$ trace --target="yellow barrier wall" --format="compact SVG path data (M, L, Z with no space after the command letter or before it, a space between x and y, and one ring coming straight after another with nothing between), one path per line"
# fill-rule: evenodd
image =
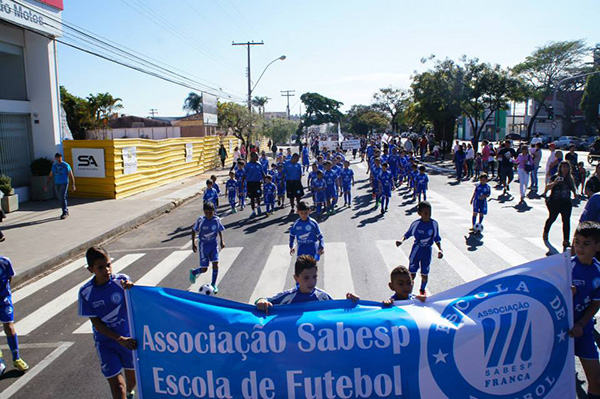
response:
M239 144L239 140L234 137L209 136L194 138L181 138L162 140L128 139L106 140L76 140L63 142L65 160L73 166L71 148L95 148L104 149L106 178L92 178L76 177L76 183L77 191L71 193L72 196L81 197L104 198L118 199L142 192L179 179L196 175L203 173L220 165L218 154L218 147L223 143L229 155L228 161L231 162L232 156L230 145L234 147ZM125 174L122 154L125 147L136 147L137 165L137 173ZM186 162L186 143L191 143L193 146L191 162Z

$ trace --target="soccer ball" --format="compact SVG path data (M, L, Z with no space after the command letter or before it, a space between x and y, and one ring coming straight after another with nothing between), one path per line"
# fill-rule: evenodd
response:
M476 223L474 227L474 231L477 233L482 233L484 229L483 225L480 223Z
M210 296L215 295L213 287L209 284L208 283L203 285L202 285L199 290L200 295L201 294Z

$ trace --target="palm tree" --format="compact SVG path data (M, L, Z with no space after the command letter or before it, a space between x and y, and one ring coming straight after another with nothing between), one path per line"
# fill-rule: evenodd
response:
M187 111L188 114L192 112L196 114L202 113L203 109L202 100L202 96L194 92L190 92L184 102L183 109Z
M259 111L259 115L263 115L265 106L269 99L268 97L263 97L255 96L253 100L252 101L252 105L256 106L257 107Z
M95 129L101 129L106 130L109 118L113 115L115 111L123 108L123 105L119 103L123 100L122 99L113 97L110 93L99 93L95 95L90 94L86 99L87 101L88 115L91 120L89 121L91 126Z

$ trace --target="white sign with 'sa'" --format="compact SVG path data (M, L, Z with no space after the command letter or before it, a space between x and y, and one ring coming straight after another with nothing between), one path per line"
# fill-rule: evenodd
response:
M101 178L105 178L105 164L104 149L90 148L72 148L73 170L74 175L78 177Z

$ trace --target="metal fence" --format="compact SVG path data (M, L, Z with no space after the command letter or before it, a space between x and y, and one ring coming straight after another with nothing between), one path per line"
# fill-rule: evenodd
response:
M13 187L25 186L30 184L31 177L30 168L30 164L32 160L32 148L30 122L30 116L21 114L0 114L0 174L8 175L12 180Z

